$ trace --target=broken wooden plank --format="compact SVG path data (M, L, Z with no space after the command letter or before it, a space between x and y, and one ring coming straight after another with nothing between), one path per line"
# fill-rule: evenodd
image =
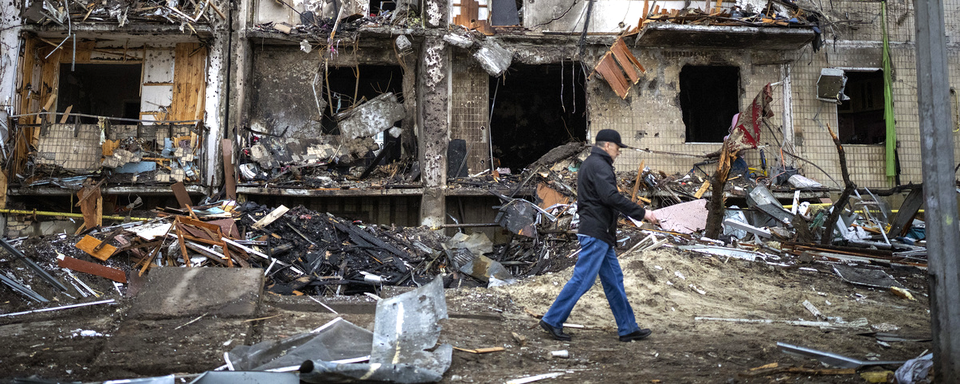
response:
M630 84L636 84L639 80L639 76L633 65L633 62L627 57L632 55L626 47L625 45L620 45L615 43L611 49L611 51L616 61L627 76L629 80ZM617 41L622 44L622 39Z
M290 209L282 205L281 205L265 216L252 225L252 229L261 230L266 226L270 224L279 218Z
M293 28L289 26L282 23L278 23L273 25L274 29L275 29L285 34L290 34Z
M891 222L890 230L887 232L887 236L892 238L895 237L903 236L911 226L912 221L922 206L924 201L922 188L914 188L905 198L897 213Z
M117 248L114 246L106 244L107 240L101 241L91 236L88 235L75 244L75 247L82 250L88 254L102 261L106 261L108 259L116 252Z
M617 65L616 60L610 52L607 52L598 63L594 70L607 82L617 95L623 99L625 99L629 90L629 84L623 74L621 68Z
M72 110L73 106L74 105L71 105L66 108L60 120L60 124L66 124Z
M632 190L631 197L631 201L636 202L637 200L637 196L641 179L643 172L645 160L641 160L640 166L638 168L636 179Z
M697 191L694 196L696 199L700 199L705 193L708 189L710 185L710 183L709 179L705 180L701 186Z
M177 223L175 231L177 236L181 251L181 255L184 260L186 267L192 267L190 258L186 246L185 236L181 227Z
M7 183L8 185L6 174L5 172L0 171L0 209L5 209L7 200Z
M473 349L467 349L463 348L453 347L453 349L461 351L466 352L477 354L481 354L495 352L503 351L506 349L503 347L493 347Z
M232 147L232 139L223 139L221 142L224 172L225 186L225 192L227 199L236 200L236 190L237 182L232 161L233 148Z
M62 256L58 256L58 266L80 272L96 275L102 277L121 283L126 283L127 281L126 275L122 270L101 265L61 255Z
M79 202L84 221L84 227L88 229L98 227L102 225L102 197L99 186L99 184L94 186L87 186L80 190L77 194L81 201Z
M180 208L187 208L193 205L188 193L183 183L184 182L177 182L171 186L173 192L178 202Z
M834 142L837 149L842 176L845 186L840 196L833 206L824 224L820 242L823 245L827 245L832 244L834 237L834 230L842 212L847 203L852 192L856 190L856 185L850 178L844 149L839 138L833 131L828 122L826 126ZM846 225L841 223L844 227Z

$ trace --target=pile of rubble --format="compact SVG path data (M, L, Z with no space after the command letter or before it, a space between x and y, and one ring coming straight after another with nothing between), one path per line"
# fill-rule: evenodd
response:
M576 172L590 148L578 142L557 147L518 175L488 174L468 180L454 180L470 187L487 188L500 199L496 221L509 235L509 241L495 245L484 233L457 233L451 238L427 227L398 228L354 222L305 208L269 207L250 202L240 205L231 200L193 206L183 190L179 195L181 208L155 209L156 218L142 223L129 223L100 228L96 218L84 216L87 228L94 228L82 237L64 236L50 244L75 243L76 248L59 246L45 253L27 238L27 254L50 271L61 276L71 270L95 274L122 283L128 274L141 275L152 267L252 267L266 270L268 290L280 294L345 295L376 292L384 285L418 285L437 276L444 276L446 286L505 285L518 278L561 270L575 264L578 247L577 241ZM731 178L723 192L731 198L743 197L746 207L730 206L723 210L721 233L708 235L708 201L702 197L709 185L696 166L686 175L667 175L642 166L638 170L619 174L620 187L631 200L654 210L661 227L622 219L618 246L630 249L677 247L696 252L789 265L799 260L925 267L923 222L915 219L923 199L918 186L904 186L912 191L896 215L870 190L857 191L841 205L800 199L800 191L823 190L816 182L801 176L765 178L746 170ZM29 289L31 279L17 272L7 276L27 298L36 299L45 295ZM783 206L770 190L793 191L793 204ZM514 196L526 186L536 189L534 201ZM283 172L300 172L300 183L311 177L304 167L296 171L289 167ZM99 186L87 185L77 197L84 199ZM71 274L67 280L84 287L83 280ZM506 185L512 193L502 194L495 189Z
M115 22L121 27L133 22L164 22L172 24L185 25L192 29L195 24L202 24L227 19L223 11L225 5L213 0L205 1L190 1L184 2L119 0L96 2L36 0L31 2L22 16L31 22L43 25L51 23L66 26L73 22Z
M726 9L722 8L720 1L715 6L708 1L705 5L705 9L687 7L680 9L670 9L657 5L654 1L651 9L647 1L644 5L644 17L634 34L641 26L654 22L666 22L680 24L726 26L788 27L813 27L819 32L821 20L826 20L822 13L815 10L802 7L794 2L778 0L773 0L760 7L755 3L745 2Z

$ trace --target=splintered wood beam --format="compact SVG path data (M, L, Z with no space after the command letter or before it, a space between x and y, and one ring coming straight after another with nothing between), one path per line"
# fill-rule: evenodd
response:
M625 99L629 90L629 85L620 68L616 63L610 52L607 52L601 59L595 69L611 87L617 95L623 99Z
M824 224L824 232L822 233L820 241L822 245L828 245L832 243L834 230L841 213L848 202L850 196L857 187L850 179L844 150L837 135L833 131L828 123L827 128L837 148L841 168L841 172L845 187L838 199L832 207L832 211Z
M98 264L77 259L66 256L58 256L58 266L80 272L92 274L112 280L121 283L126 283L127 281L125 273L119 269L108 267Z
M60 120L60 124L66 124L67 120L69 117L73 107L73 105L69 105L65 110Z
M265 216L252 225L252 228L259 230L270 224L279 218L290 209L282 205L281 205Z
M720 152L720 157L717 168L711 183L712 194L708 206L708 212L705 231L705 237L717 239L722 228L722 222L724 215L724 188L728 178L730 169L730 164L733 154L730 148L731 144L728 138L724 142Z

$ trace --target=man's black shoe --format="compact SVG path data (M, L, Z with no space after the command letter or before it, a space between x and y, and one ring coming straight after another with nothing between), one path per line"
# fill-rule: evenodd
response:
M653 332L649 329L641 329L632 333L618 337L621 342L629 342L643 339L650 335Z
M552 338L562 341L569 341L572 339L570 335L563 333L562 328L554 327L545 322L541 320L539 323L540 327L550 334Z

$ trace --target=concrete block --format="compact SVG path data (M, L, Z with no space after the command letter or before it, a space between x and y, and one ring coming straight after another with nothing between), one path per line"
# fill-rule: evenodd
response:
M491 76L496 77L500 76L508 69L512 62L513 52L509 51L498 44L490 40L485 40L481 45L481 47L473 56L481 65L484 70Z
M373 136L392 127L395 122L402 120L405 116L405 111L402 104L398 102L396 95L391 92L386 92L351 110L335 115L343 138L352 139Z
M251 317L255 315L262 291L263 283L263 273L261 269L248 268L240 269L218 268L161 268L151 269L147 281L135 300L132 310L133 316L144 319L155 319L198 316L203 315L221 317Z

